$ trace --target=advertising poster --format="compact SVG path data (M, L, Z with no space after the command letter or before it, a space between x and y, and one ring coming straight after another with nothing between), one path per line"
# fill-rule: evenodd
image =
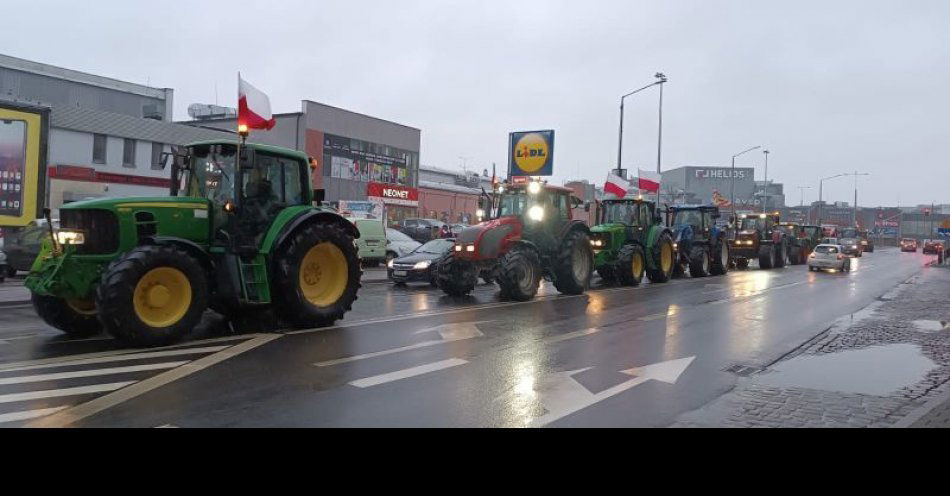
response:
M26 122L22 120L1 120L0 125L0 215L18 217L22 215L23 198L24 192L22 188L23 175L25 168L27 139Z
M509 176L553 176L553 162L555 133L552 129L544 131L516 132L510 134L509 143Z
M45 184L46 170L48 109L12 104L1 104L0 109L0 225L21 227L38 217L45 200Z

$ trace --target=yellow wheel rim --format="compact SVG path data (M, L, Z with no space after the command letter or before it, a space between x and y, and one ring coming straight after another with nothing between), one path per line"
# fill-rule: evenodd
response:
M672 246L666 242L661 249L661 268L663 272L667 272L672 269L673 257L673 253Z
M192 288L190 282L185 274L177 269L169 267L161 267L150 270L140 279L135 288L133 298L134 311L139 319L148 326L156 328L162 328L171 326L179 322L186 314L192 303Z
M637 277L642 274L643 268L643 261L640 253L634 253L632 259L632 272L635 277Z
M89 300L67 299L66 302L71 309L79 314L89 316L98 314L97 312L94 300Z
M316 245L307 252L302 261L299 273L299 284L304 297L312 304L319 307L327 307L336 303L343 296L348 284L348 263L342 251L335 245L329 242L324 242Z

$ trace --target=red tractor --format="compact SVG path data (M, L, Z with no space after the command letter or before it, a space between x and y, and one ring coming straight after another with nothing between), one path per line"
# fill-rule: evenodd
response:
M463 230L457 237L453 253L439 265L437 272L438 286L451 296L464 296L474 290L479 274L493 273L503 298L520 301L530 300L537 294L542 278L550 279L559 292L572 295L581 294L589 288L594 260L589 228L583 222L572 218L572 209L582 203L572 195L572 190L535 181L524 184L501 184L490 198L484 198L479 212L490 219Z

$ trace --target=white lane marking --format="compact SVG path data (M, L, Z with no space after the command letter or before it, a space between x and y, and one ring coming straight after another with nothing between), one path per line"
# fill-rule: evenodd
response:
M79 395L113 391L134 384L135 380L117 383L101 384L86 386L49 390L34 391L21 393L15 393L0 395L0 403L7 403L48 398Z
M0 386L67 379L121 374L137 372L170 369L178 367L190 362L187 361L177 361L142 365L83 370L77 371L25 376L0 378Z
M172 424L165 424L163 425L157 426L154 428L177 428L179 427Z
M63 363L57 363L46 365L36 365L0 370L1 373L72 366L76 366L125 361L196 354L214 353L227 348L229 346L215 346L209 347L193 348L155 352L146 352L105 357L75 360Z
M4 414L0 414L0 423L4 423L27 420L47 416L69 407L67 406L61 406L52 408L40 409L24 411L14 412Z
M0 366L0 371L22 368L27 366L57 364L71 362L86 359L142 353L141 349L120 349L100 352L61 356L49 358L6 363ZM247 335L222 337L184 343L162 347L150 348L151 352L176 349L180 349L214 343L233 341L248 340L267 335L265 334L249 334ZM62 341L62 343L68 343L74 341Z
M478 329L475 323L469 322L463 323L445 324L416 332L416 334L427 332L438 332L443 339L437 340L432 340L405 346L374 352L336 359L312 364L318 367L325 367L384 356L412 350L430 347L454 342L482 337L483 335Z
M592 328L568 333L562 335L545 338L541 340L541 344L553 344L574 339L599 333L602 330L598 328Z
M469 363L465 360L454 358L437 362L422 365L393 372L370 377L350 382L350 385L360 388L366 388L397 381L422 375L466 364Z
M541 397L541 401L548 413L535 419L529 425L533 427L541 427L591 406L651 380L674 384L678 381L680 377L697 357L689 357L621 371L627 375L636 376L634 378L595 394L576 381L572 376L591 369L589 368L555 374L542 380L537 391Z
M206 369L218 363L263 345L282 336L277 334L265 334L233 346L214 354L209 355L179 367L149 378L137 383L133 383L128 387L100 397L55 414L31 422L25 427L64 427L177 380Z

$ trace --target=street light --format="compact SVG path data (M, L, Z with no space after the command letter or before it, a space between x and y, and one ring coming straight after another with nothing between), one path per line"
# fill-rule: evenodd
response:
M658 139L657 174L661 176L662 143L663 125L663 92L665 83L668 81L667 77L662 72L656 72L655 77L660 87L658 119ZM658 188L657 195L657 205L660 205L660 191Z
M801 198L800 206L803 207L804 205L804 190L808 189L812 189L812 187L806 186L799 186L798 189L800 190Z
M732 156L731 189L731 201L733 208L733 214L736 210L735 197L735 159L747 153L757 150L761 148L761 146L755 146Z
M839 174L831 177L821 178L819 182L819 197L818 202L817 225L821 227L821 222L823 190L823 182L829 180L850 175L848 174Z
M764 213L766 212L769 195L768 172L768 160L770 152L769 150L764 150L763 153L765 157L764 188L764 197L762 211Z
M844 174L850 176L854 176L854 185L855 183L854 192L854 199L853 216L852 223L854 227L857 227L857 205L858 201L857 194L857 180L858 176L868 176L872 174L868 173L859 173L856 171L852 174Z
M658 77L657 81L648 85L626 94L621 97L620 102L620 113L619 136L617 170L617 175L621 177L622 165L622 151L623 131L625 100L626 98L650 88L654 86L661 85L660 124L662 130L662 86L667 80L665 76L661 73L657 73L655 77Z

